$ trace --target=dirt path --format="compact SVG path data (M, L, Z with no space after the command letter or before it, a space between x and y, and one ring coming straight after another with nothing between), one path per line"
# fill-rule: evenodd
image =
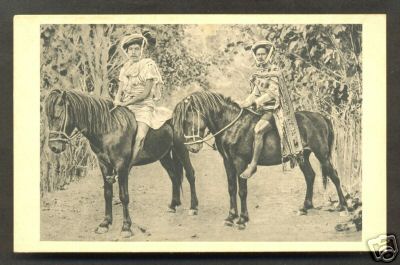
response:
M134 223L133 228L134 236L128 239L121 239L119 235L122 224L122 208L118 201L118 186L114 185L113 225L108 233L101 235L95 234L94 230L103 219L104 207L102 180L98 172L68 186L63 190L48 194L42 199L41 212L41 240L102 241L116 241L120 240L137 241L357 241L361 240L361 232L349 231L340 233L335 231L335 225L348 219L337 212L331 212L323 210L312 210L305 216L299 216L295 213L303 203L305 191L305 180L298 168L282 174L282 166L270 167L260 167L256 175L248 183L248 203L250 223L244 231L222 225L229 209L229 201L226 176L224 172L222 160L218 153L209 149L191 156L196 172L196 180L199 203L199 215L191 217L187 214L190 202L189 185L184 179L182 205L174 215L166 211L171 195L171 183L166 173L158 163L132 169L129 182L130 202L130 213ZM323 190L318 164L313 159L312 164L317 173L314 191L314 207L326 205L330 193L333 199L337 198L330 182L327 191Z

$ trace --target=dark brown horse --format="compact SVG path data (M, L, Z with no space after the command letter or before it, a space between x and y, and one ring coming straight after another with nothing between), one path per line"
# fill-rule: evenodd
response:
M140 153L137 161L131 161L134 142L137 125L134 114L125 107L119 107L111 111L113 105L111 101L93 97L85 94L73 91L52 90L46 99L45 105L49 128L49 148L56 153L64 152L66 146L75 135L75 129L82 133L89 141L91 148L97 157L104 181L105 217L96 230L97 233L106 233L112 222L112 211L113 183L115 175L118 175L119 195L123 208L123 223L121 235L127 237L132 236L131 221L128 208L129 201L128 184L128 176L132 166L148 164L159 160L167 172L172 182L172 200L169 207L172 212L181 204L180 197L180 190L182 182L184 167L191 191L191 199L190 214L196 214L198 203L196 193L194 171L190 161L188 152L181 138L174 134L170 120L158 130L150 130L146 138L143 149Z
M173 117L175 130L186 137L190 152L197 152L201 149L206 127L215 137L215 141L218 151L222 155L228 180L228 188L230 199L230 208L228 216L225 220L226 225L233 225L234 220L239 217L237 223L240 228L244 228L249 219L246 200L247 196L247 180L239 177L251 160L253 151L254 127L260 117L247 110L241 110L239 106L230 99L219 94L206 91L194 92L176 106ZM331 122L319 113L303 112L296 112L296 116L304 148L304 160L298 164L304 174L307 188L302 212L306 213L308 209L313 208L312 198L315 174L309 161L309 157L312 151L321 164L324 184L329 176L336 187L339 198L339 205L341 210L347 206L336 170L332 167L331 156L334 133ZM276 127L265 135L264 146L259 165L268 166L282 164L280 139ZM239 185L239 195L241 202L241 211L239 216L237 206L237 185Z

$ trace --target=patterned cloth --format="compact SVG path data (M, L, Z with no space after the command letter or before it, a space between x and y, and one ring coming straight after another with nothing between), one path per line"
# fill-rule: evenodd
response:
M295 117L295 113L286 84L283 76L281 72L276 72L279 82L279 87L281 107L280 110L275 113L275 121L281 125L279 127L283 130L280 132L281 138L282 156L289 159L292 168L299 162L303 161L303 146L296 118Z
M123 93L121 101L125 102L140 95L144 90L146 81L153 79L155 82L153 89L147 98L128 107L135 115L137 121L145 123L150 127L154 129L160 128L164 123L164 122L172 117L172 111L166 108L160 107L156 107L154 102L156 95L160 91L155 91L159 84L162 84L162 78L154 61L150 59L143 59L136 63L132 63L129 61L123 65L120 72L119 79L123 84Z
M282 75L278 67L271 65L270 67L258 70L257 72L252 75L250 81L252 89L252 93L255 97L255 101L264 111L273 110L273 113L277 129L281 139L282 158L288 158L292 160L297 160L302 158L302 152L303 148L297 122L294 115L294 111L287 88Z
M280 104L280 100L279 99L280 95L279 90L279 79L275 76L271 75L271 73L275 72L277 68L273 65L267 68L261 68L251 76L250 80L250 84L252 88L252 94L254 95L256 104L264 110L274 110L278 108Z

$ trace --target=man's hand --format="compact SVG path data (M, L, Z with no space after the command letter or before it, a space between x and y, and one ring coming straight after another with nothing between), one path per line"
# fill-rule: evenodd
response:
M118 106L123 106L123 103L120 101L117 100L113 102L113 103L115 107Z
M242 101L237 101L236 103L238 104L240 108L245 108L245 104L244 103L246 102Z

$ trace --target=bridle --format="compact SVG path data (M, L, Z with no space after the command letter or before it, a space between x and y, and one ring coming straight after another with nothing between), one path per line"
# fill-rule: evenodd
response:
M75 128L74 129L71 133L71 135L69 135L66 133L66 129L68 122L68 117L69 119L68 113L68 109L67 105L68 103L66 99L65 102L65 109L64 107L65 117L63 123L62 130L60 131L56 131L50 130L49 133L49 137L48 141L50 142L55 141L61 141L67 143L68 143L75 138L81 133L84 131L82 130L80 131Z
M198 140L196 139L205 139L200 136L200 115L204 115L194 107L193 108L190 104L188 110L191 109L195 110L195 111L197 115L197 130L196 132L195 125L195 115L192 115L192 127L191 129L192 135L186 135L184 131L184 135L183 133L185 139L192 139L194 144L196 140L197 142Z
M190 108L193 109L197 114L197 131L195 128L195 115L192 115L192 130L191 128L192 135L188 135L184 134L184 138L187 139L192 139L192 141L190 142L186 142L183 144L188 145L189 145L201 143L208 143L205 141L207 141L215 137L223 132L229 128L239 119L243 112L243 108L241 108L239 113L237 117L224 127L214 134L210 133L210 135L209 135L204 138L200 136L200 116L203 116L205 119L205 115L198 110L198 109L191 105L190 104L188 109Z

